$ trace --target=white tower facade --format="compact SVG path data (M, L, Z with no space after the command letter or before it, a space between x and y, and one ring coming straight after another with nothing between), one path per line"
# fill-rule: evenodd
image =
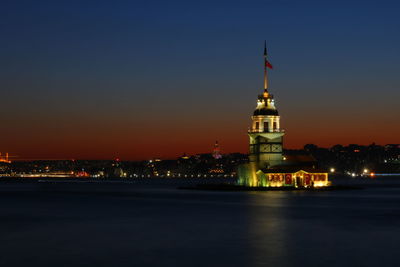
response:
M281 128L280 123L280 117L278 111L275 106L273 95L268 92L268 83L267 68L272 68L272 66L267 59L266 45L264 48L264 89L263 94L258 96L257 105L252 117L252 124L248 133L250 141L249 142L249 159L251 163L255 164L258 169L263 169L282 164L283 158L283 140L284 132Z

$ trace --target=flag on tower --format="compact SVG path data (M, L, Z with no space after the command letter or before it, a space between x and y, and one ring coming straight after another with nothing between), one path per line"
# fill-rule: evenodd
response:
M265 67L272 69L273 69L273 67L268 60L265 60Z

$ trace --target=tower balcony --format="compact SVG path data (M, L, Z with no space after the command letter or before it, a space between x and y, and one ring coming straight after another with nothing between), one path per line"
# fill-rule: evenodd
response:
M261 129L263 130L259 129L248 129L248 133L282 133L286 132L282 129Z

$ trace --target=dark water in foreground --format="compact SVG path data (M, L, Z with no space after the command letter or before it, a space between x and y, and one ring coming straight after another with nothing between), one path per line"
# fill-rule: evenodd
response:
M366 185L364 189L320 192L216 192L176 190L177 186L200 182L193 180L142 180L126 183L81 183L65 182L59 183L39 182L17 183L0 181L0 266L399 266L400 244L400 178L391 177L377 181L355 180L340 182Z

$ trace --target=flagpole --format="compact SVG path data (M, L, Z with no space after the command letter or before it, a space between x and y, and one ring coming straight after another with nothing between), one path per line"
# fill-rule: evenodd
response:
M266 40L264 43L264 89L266 92L268 88L267 71L267 55L266 44Z

